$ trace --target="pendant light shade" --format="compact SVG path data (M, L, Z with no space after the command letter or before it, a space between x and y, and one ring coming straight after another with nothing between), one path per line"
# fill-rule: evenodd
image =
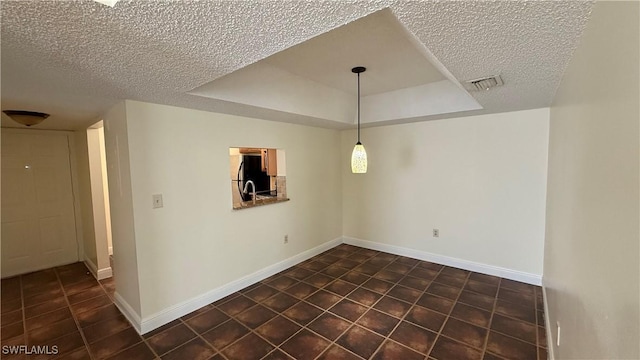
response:
M355 146L352 153L351 161L351 165L352 173L367 173L367 156L366 151L363 145L359 141Z
M366 67L353 67L352 72L357 74L357 88L358 92L357 97L357 132L358 140L353 150L351 158L351 165L352 173L357 174L367 173L367 156L366 151L364 147L360 141L360 73L366 71Z

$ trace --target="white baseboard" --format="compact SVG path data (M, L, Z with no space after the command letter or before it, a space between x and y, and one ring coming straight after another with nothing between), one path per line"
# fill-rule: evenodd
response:
M171 307L144 318L140 323L138 315L138 326L133 325L140 334L146 333L202 307L260 281L334 247L342 243L342 238L337 238L305 251L294 256L269 266L231 282L209 291L201 295L182 302ZM130 317L125 314L130 321L134 321ZM131 317L137 314L134 312Z
M496 266L455 258L403 247L364 240L351 237L343 237L343 243L402 256L454 267L484 274L491 275L534 285L541 285L542 277L538 275Z
M141 317L128 303L118 292L115 292L114 295L115 304L116 306L132 325L136 331L140 334L142 334L141 329Z
M94 277L98 280L106 279L107 278L112 277L112 271L111 267L109 267L98 270L96 264L85 254L84 258L84 262L86 266L87 266Z
M553 341L551 329L551 325L549 315L548 302L547 298L546 287L543 282L542 288L543 292L543 298L544 310L545 320L546 334L547 342L548 360L555 360L554 351L554 346L555 342Z
M113 275L112 268L110 267L106 267L108 268L105 268L98 270L97 275L97 280L100 280L112 277Z
M97 267L95 263L87 256L85 255L83 261L94 277L97 279Z

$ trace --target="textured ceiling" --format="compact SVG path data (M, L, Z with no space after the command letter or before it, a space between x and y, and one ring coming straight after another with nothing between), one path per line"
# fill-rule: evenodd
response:
M368 71L362 75L365 86L361 90L362 97L443 80L446 78L441 74L412 42L409 34L388 9L371 14L275 54L257 63L265 62L294 74L348 93L356 94L356 77L351 72L351 68L365 63Z
M93 1L0 1L2 16L2 109L17 108L52 113L38 128L80 128L93 122L112 105L124 98L317 126L344 128L349 126L330 120L191 95L188 91L321 34L387 7L417 40L424 45L455 78L461 81L500 73L506 85L487 92L472 93L483 109L471 113L497 112L549 106L562 75L589 17L593 2L573 1L507 1L501 2L465 1L231 1L120 1L112 8ZM426 115L413 120L427 120L435 117ZM3 127L12 125L3 115Z
M200 96L329 120L351 125L357 122L357 76L350 70L356 65L366 65L366 71L361 74L362 117L363 125L383 121L399 123L419 117L472 110L482 108L455 78L403 26L388 8L376 12L334 29L215 80L189 92Z

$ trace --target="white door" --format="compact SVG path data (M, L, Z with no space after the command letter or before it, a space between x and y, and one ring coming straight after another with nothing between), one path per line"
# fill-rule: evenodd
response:
M3 128L1 142L1 212L1 267L2 277L15 275L78 261L78 253L75 226L74 203L72 187L68 137L67 133L43 132L14 132Z

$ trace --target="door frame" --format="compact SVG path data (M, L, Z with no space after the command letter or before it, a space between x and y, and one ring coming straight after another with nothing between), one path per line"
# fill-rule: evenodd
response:
M109 208L108 188L104 189L107 179L107 174L104 142L100 141L100 132L104 130L103 120L100 120L86 129L87 149L82 149L87 151L91 204L91 212L93 220L93 225L96 254L96 262L92 263L91 259L87 258L85 261L89 266L91 271L98 280L106 279L112 276L112 270L110 261L109 244L109 238L111 235L111 226Z
M82 224L79 189L76 146L74 136L74 132L65 130L49 130L33 129L11 128L1 128L0 131L15 134L27 134L29 135L38 133L43 135L64 134L67 139L69 159L71 175L71 182L73 199L74 215L75 228L78 257L78 261L84 261L84 245L82 229Z

